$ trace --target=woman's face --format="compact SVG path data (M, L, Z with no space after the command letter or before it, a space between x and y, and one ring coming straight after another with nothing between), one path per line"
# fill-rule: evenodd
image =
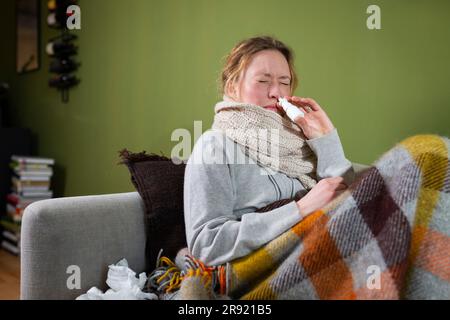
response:
M237 96L240 102L249 103L261 106L281 114L280 110L276 105L279 97L287 96L291 96L291 79L289 66L285 57L277 50L264 50L257 53L253 56L238 85L237 92Z

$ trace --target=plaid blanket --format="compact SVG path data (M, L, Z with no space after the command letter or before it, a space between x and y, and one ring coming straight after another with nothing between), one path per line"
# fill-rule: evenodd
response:
M225 288L219 288L227 297L235 299L450 299L450 164L449 160L450 142L448 138L435 135L417 135L405 139L380 157L363 176L353 183L345 193L336 198L325 207L313 213L289 230L263 247L249 255L229 263L220 270L226 270ZM182 278L178 299L216 298L217 285L211 285L211 269L199 268L190 271Z

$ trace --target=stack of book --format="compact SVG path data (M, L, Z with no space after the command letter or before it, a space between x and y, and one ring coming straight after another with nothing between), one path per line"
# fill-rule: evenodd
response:
M51 187L51 179L53 172L54 159L37 157L22 156L12 155L10 166L12 170L11 192L7 195L7 199L6 215L0 216L0 223L2 230L1 247L17 255L20 253L20 229L23 212L28 205L34 202L52 198L53 194Z

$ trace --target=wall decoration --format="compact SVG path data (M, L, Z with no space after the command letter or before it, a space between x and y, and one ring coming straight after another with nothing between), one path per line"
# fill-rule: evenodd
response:
M17 73L21 74L40 69L39 68L40 63L39 50L39 11L39 0L16 0L16 69Z
M63 102L68 102L69 98L69 89L81 82L74 73L80 65L75 58L78 52L78 47L75 43L78 37L69 30L67 26L67 21L70 16L69 6L76 5L76 0L48 0L47 6L49 11L47 19L47 25L51 28L55 29L59 31L59 35L48 40L46 47L46 51L50 58L49 72L53 74L49 81L49 86L58 89L61 93Z

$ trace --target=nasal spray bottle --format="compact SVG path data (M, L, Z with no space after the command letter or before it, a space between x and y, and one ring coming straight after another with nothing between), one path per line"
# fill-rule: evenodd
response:
M281 98L281 96L278 100L281 106L286 113L289 118L294 122L299 117L303 117L305 116L304 112L294 105L288 102L289 101L285 98Z

